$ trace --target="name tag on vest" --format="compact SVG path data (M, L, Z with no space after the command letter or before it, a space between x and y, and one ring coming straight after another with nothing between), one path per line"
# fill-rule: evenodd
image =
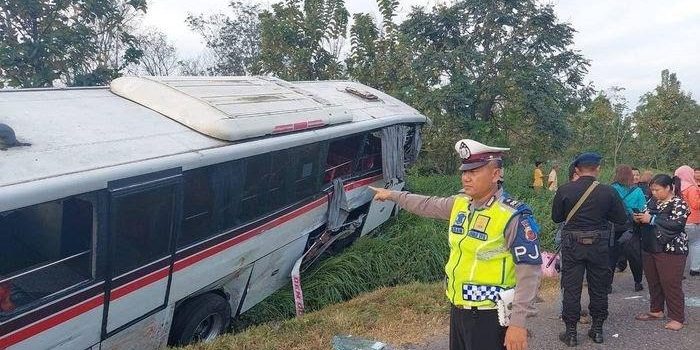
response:
M488 240L488 236L486 233L474 230L471 230L466 234L470 237L474 238L478 240L484 241Z

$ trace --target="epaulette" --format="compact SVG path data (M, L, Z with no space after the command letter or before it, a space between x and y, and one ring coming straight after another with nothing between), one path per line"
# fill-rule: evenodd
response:
M505 195L501 197L501 202L509 207L510 207L518 212L531 212L531 210L527 204L523 202L517 200L509 196Z

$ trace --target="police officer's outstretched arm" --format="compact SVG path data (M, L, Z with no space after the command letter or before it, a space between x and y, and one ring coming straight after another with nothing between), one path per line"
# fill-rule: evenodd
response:
M374 193L374 200L383 201L390 200L395 202L402 208L412 213L425 217L447 220L449 219L454 202L454 198L450 197L445 198L441 197L435 197L413 194L406 192L396 191L368 186Z

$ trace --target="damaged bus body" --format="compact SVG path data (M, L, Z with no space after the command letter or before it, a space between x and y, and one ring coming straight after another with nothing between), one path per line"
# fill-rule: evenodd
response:
M428 119L399 100L357 83L340 81L288 82L266 77L174 77L140 78L126 77L115 80L109 88L35 89L0 92L0 241L0 349L67 349L154 348L214 338L234 318L289 282L293 266L310 247L317 250L316 237L360 236L387 220L394 209L392 204L373 202L368 185L402 187L405 165L415 160L420 146L420 128Z

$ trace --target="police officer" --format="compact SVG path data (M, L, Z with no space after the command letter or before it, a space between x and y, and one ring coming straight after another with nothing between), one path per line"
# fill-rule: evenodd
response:
M607 292L609 284L608 254L610 243L610 231L609 222L624 224L627 219L624 206L616 192L611 186L600 184L595 180L600 171L601 156L595 153L583 153L576 158L573 164L580 179L560 186L553 199L552 220L556 223L562 223L586 192L590 192L562 229L562 287L564 291L562 318L566 326L566 331L559 336L560 340L570 347L578 344L576 327L580 317L582 283L584 271L587 277L590 302L589 309L593 324L587 335L596 343L603 343L603 324L608 315L608 297Z
M462 160L461 179L464 193L447 198L432 197L374 188L376 200L391 200L410 212L427 217L449 220L448 235L450 250L448 262L445 267L446 279L446 295L452 305L450 327L450 349L497 350L527 350L526 318L536 314L534 303L541 275L541 257L539 247L539 228L528 206L509 197L502 189L502 154L507 148L489 147L473 140L466 139L458 141L455 147ZM499 293L514 288L514 297L509 327L501 326L496 305Z

